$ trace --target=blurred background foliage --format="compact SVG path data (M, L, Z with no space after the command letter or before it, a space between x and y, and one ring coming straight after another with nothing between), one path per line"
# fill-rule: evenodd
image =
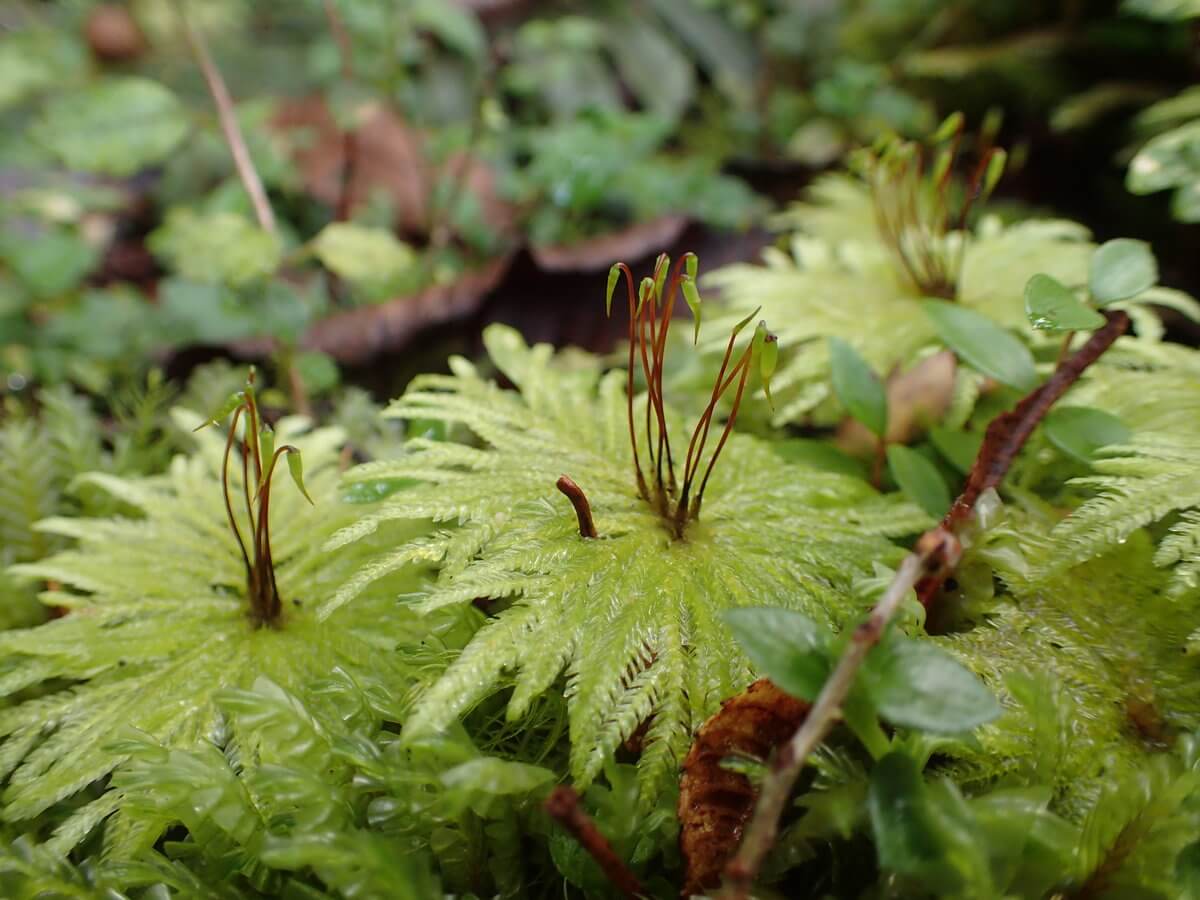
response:
M306 0L281 5L232 0L136 0L125 5L64 0L6 4L0 25L0 368L8 390L68 381L97 394L143 379L147 362L192 367L185 348L209 347L238 358L272 356L302 405L338 383L337 361L359 363L408 343L428 325L470 316L488 296L522 289L506 272L515 255L518 273L590 271L669 243L691 222L710 234L750 229L817 172L883 131L924 135L952 107L978 124L991 109L1005 109L1003 138L1024 162L1006 196L1059 208L1097 228L1153 236L1166 272L1186 282L1187 223L1200 218L1194 28L1195 4L1146 0L1007 3L989 0L651 0L636 3L398 0ZM274 221L264 221L240 179L197 54L210 52Z

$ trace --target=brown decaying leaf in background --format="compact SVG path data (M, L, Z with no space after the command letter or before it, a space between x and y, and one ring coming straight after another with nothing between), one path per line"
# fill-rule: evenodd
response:
M888 417L886 439L887 444L909 444L925 433L930 425L940 422L952 402L957 368L956 358L952 351L945 350L927 357L902 373L896 370L888 377L886 387ZM836 442L840 449L853 455L868 457L875 451L877 440L865 426L851 418L846 418L840 425L836 435Z
M687 897L718 886L722 869L740 843L742 831L753 809L757 793L745 775L721 767L722 760L733 755L766 760L776 747L784 743L804 720L810 705L786 694L767 679L759 679L744 692L723 703L722 708L701 727L683 766L678 811L680 826L680 849L686 865L682 896Z
M405 234L418 233L428 226L434 187L442 169L456 176L462 171L465 191L477 198L484 220L500 234L512 234L515 214L513 207L499 196L495 175L483 161L470 158L464 171L461 153L452 154L439 165L429 158L424 135L404 123L393 111L379 104L369 104L358 111L355 124L356 154L345 203L350 210L367 201L373 191L381 191L394 202L398 229ZM310 97L281 103L271 125L292 142L292 155L303 176L308 191L333 208L343 201L344 140L332 113L322 99Z

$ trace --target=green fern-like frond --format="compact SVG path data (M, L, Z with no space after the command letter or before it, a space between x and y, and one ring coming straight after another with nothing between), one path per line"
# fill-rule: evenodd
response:
M294 491L276 490L270 520L279 593L286 603L277 621L261 627L248 615L244 561L227 525L220 480L223 437L203 432L197 454L176 458L163 476L130 479L96 473L84 481L141 513L140 518L52 518L40 524L38 533L74 540L74 547L13 569L20 576L57 584L42 597L68 613L42 626L0 634L0 693L8 697L36 687L0 712L0 769L6 777L3 817L12 822L28 820L107 775L120 760L106 749L120 729L132 726L174 747L188 747L210 733L218 721L212 695L224 687L247 685L261 674L287 686L325 675L336 664L396 672L393 649L412 625L411 617L388 614L398 585L378 586L335 615L318 620L317 612L369 555L369 544L329 555L321 550L324 539L353 520L354 511L337 502L339 432L335 429L310 430L299 418L279 421L277 435L303 450L313 507ZM111 790L72 816L56 833L57 846L70 847L120 804ZM179 411L179 425L192 427L202 420ZM392 541L411 535L411 531L378 538ZM240 494L240 479L233 480L233 497ZM250 531L243 515L241 531Z
M465 426L484 446L412 440L403 459L365 465L349 475L349 489L366 497L395 493L335 538L331 547L346 546L393 520L433 519L444 527L432 536L404 544L369 564L336 595L326 611L333 611L377 578L419 561L439 564L439 579L415 604L427 611L484 599L501 607L444 674L418 701L405 732L414 735L445 729L487 695L511 687L508 715L517 719L565 673L572 747L569 769L580 784L593 780L619 744L648 722L639 775L650 796L672 774L695 726L752 677L749 666L719 620L722 609L744 605L779 602L840 625L857 611L850 584L876 561L894 559L898 551L884 536L911 533L926 521L916 508L877 494L858 480L787 465L767 446L735 434L714 472L701 515L678 540L636 488L627 426L625 376L555 359L549 346L527 347L516 332L496 325L484 334L490 356L519 391L502 390L461 359L453 360L454 375L419 378L388 414ZM574 479L588 496L599 538L583 538L568 502L554 488L563 473ZM682 434L670 434L673 445L687 447Z
M924 348L937 344L936 331L920 305L925 293L898 270L878 230L868 187L846 176L827 176L812 188L811 202L797 205L780 223L800 230L790 241L789 253L774 247L765 251L763 265L738 264L716 271L704 280L720 291L720 312L710 314L716 333L758 306L779 335L784 352L776 378L778 401L772 418L777 425L803 420L831 396L827 337L835 336L850 342L877 372L910 364ZM1021 300L1026 281L1035 273L1048 273L1065 284L1086 283L1088 259L1093 248L1084 227L1061 220L1026 221L1008 226L986 216L967 238L956 301L1033 340ZM704 347L712 355L722 349L711 342Z
M1186 433L1146 432L1135 435L1129 445L1108 447L1094 464L1096 474L1074 480L1075 484L1095 489L1096 495L1077 508L1054 529L1057 553L1050 565L1056 569L1084 562L1127 540L1137 530L1173 516L1154 558L1158 565L1173 568L1169 593L1175 597L1194 592L1200 583L1200 434Z
M877 373L905 367L940 345L935 328L920 305L926 294L898 268L877 224L868 186L842 174L818 180L807 202L798 204L777 221L784 228L795 229L787 251L768 247L760 264L736 264L706 276L705 282L719 291L719 311L709 315L717 332L758 307L779 335L783 352L774 390L779 398L770 419L777 425L839 417L830 385L827 338L834 336L850 342ZM987 215L971 231L953 237L966 241L956 300L1018 335L1046 360L1053 359L1056 338L1034 330L1025 315L1023 293L1029 277L1042 272L1069 286L1087 284L1089 258L1095 248L1085 227L1065 220L1023 220L1009 225ZM1137 336L1121 338L1089 375L1110 372L1112 381L1128 371L1197 371L1185 351L1162 342L1163 329L1157 314L1140 302L1149 301L1174 308L1190 317L1200 318L1197 302L1180 292L1156 287L1133 302L1115 304L1131 313ZM961 366L951 419L963 420L978 389L978 374ZM715 341L703 344L710 358L724 349ZM1093 404L1109 410L1103 391L1096 391Z
M980 730L983 754L974 758L984 779L1002 772L1024 771L1036 759L1036 780L1053 785L1067 811L1078 811L1112 774L1112 759L1134 769L1173 735L1200 728L1200 660L1183 652L1200 616L1198 602L1172 599L1167 595L1168 574L1153 564L1153 548L1145 532L1136 532L1105 554L1068 570L1043 575L1044 564L1058 552L1047 521L1013 508L969 553L967 559L985 563L981 571L960 570L960 578L997 579L1003 588L970 629L939 638L1004 696L1020 702L1011 714ZM1022 681L1031 675L1042 683L1037 701ZM1030 713L1051 697L1057 712Z
M1181 851L1196 844L1200 833L1200 764L1196 737L1187 734L1173 754L1160 754L1131 772L1114 771L1084 819L1075 857L1076 872L1071 896L1089 898L1144 897L1171 900L1184 895L1178 873Z

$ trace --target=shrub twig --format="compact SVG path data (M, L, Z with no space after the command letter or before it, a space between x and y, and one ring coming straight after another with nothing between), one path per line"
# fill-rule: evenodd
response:
M579 797L575 790L565 785L560 785L553 790L544 803L545 811L576 840L598 865L606 877L621 894L629 900L635 900L645 895L642 886L636 876L617 855L610 844L581 806Z
M996 417L987 429L985 439L964 488L942 522L919 538L913 550L901 563L890 585L864 622L858 626L830 676L824 684L807 718L780 752L763 781L758 803L738 851L726 868L726 898L745 900L776 837L779 821L806 759L840 718L840 710L869 651L879 641L909 591L915 588L926 604L957 565L962 552L957 533L968 520L982 492L998 486L1033 431L1052 406L1094 361L1100 357L1127 328L1130 320L1124 312L1108 312L1106 325L1094 333L1088 342L1056 368L1050 379L1026 396L1014 409Z

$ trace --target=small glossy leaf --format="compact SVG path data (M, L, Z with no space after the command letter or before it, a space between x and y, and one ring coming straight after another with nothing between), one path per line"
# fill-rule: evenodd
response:
M832 383L838 398L850 414L878 437L882 437L887 431L887 400L886 391L881 381L852 346L840 338L832 337L829 341Z
M951 501L949 490L937 467L919 452L903 445L896 444L888 447L886 452L888 464L893 477L903 493L933 517L940 518L946 513Z
M1036 329L1050 331L1071 331L1096 329L1106 324L1103 316L1077 299L1071 291L1051 276L1044 274L1036 274L1027 282L1024 293L1026 314L1032 326Z
M1122 238L1109 241L1101 245L1092 256L1089 273L1089 289L1097 305L1103 305L1132 297L1154 286L1158 279L1157 264L1148 244L1142 241Z
M619 264L614 264L610 269L608 276L606 290L606 315L611 315L611 310L613 295L621 274Z
M1127 443L1131 436L1130 430L1119 418L1102 410L1086 407L1055 407L1048 413L1043 423L1044 432L1048 440L1061 451L1083 462L1091 463L1097 450L1106 446Z
M301 493L310 504L314 503L304 484L303 475L303 465L300 451L294 447L288 446L283 448L286 452L287 461L289 472L294 483Z
M694 327L694 344L698 342L698 337L702 319L702 313L701 300L693 276L687 275L681 279L682 292L693 317Z
M696 254L692 252L685 253L685 269L687 277L693 281L696 280L698 272L698 258Z
M982 373L1019 390L1028 391L1037 385L1037 377L1032 355L1025 344L982 314L955 304L937 300L926 300L923 305L942 340L963 360Z
M967 474L973 466L983 441L982 433L933 427L929 433L931 442L941 455L963 474Z
M979 678L946 651L927 640L905 638L897 636L877 646L868 656L861 674L866 689L883 717L894 725L941 733L954 733L967 731L995 719L1002 711L999 703Z
M740 608L727 611L722 618L757 670L771 679L778 687L798 698L810 701L817 696L831 668L829 633L812 619L798 612L784 609L783 608Z

